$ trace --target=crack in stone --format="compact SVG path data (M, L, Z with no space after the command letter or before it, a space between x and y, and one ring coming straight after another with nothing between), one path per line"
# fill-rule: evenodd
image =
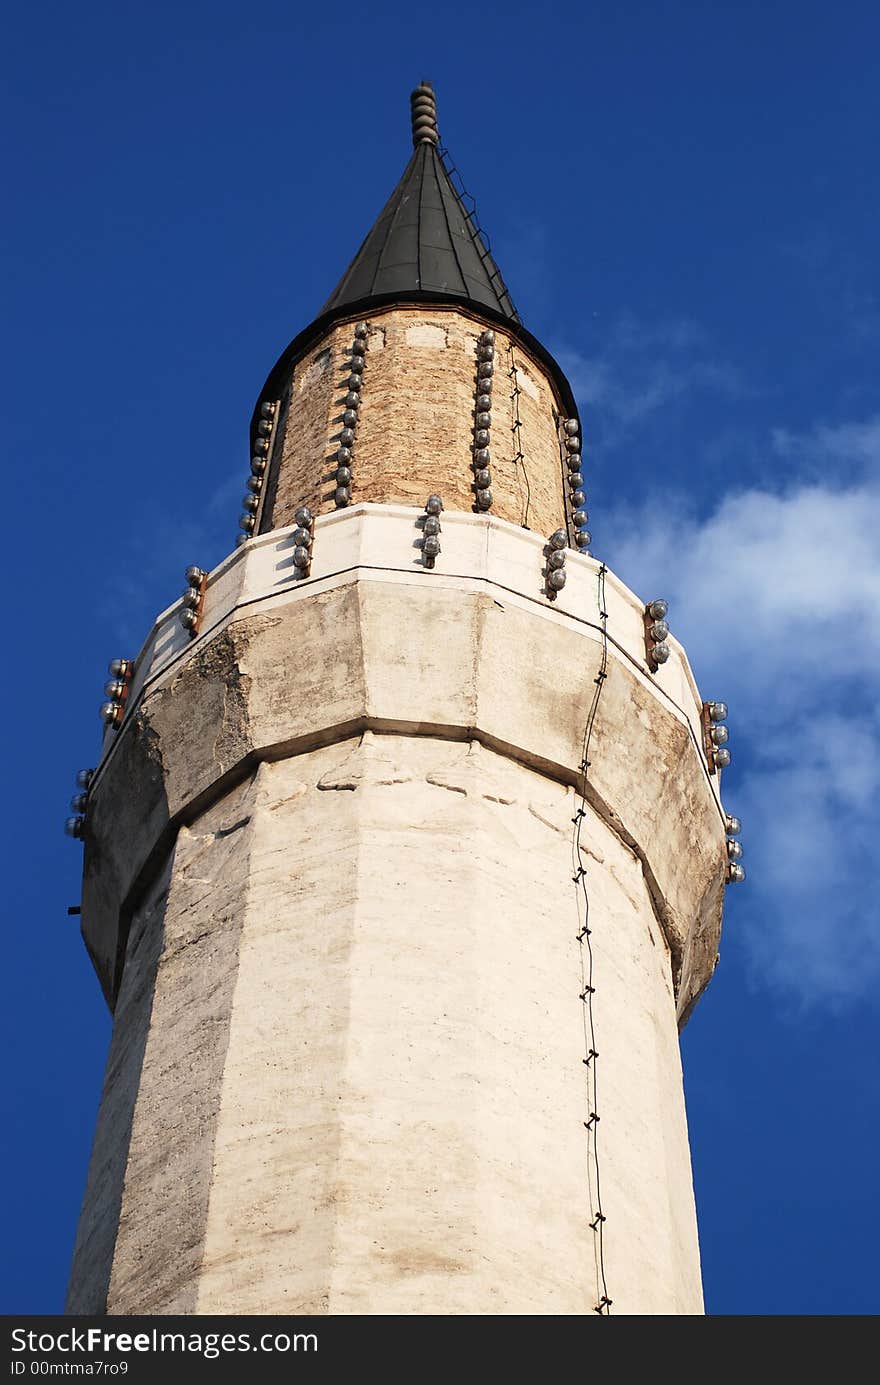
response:
M240 830L251 822L251 815L248 814L233 824L227 827L218 829L214 835L215 839L221 839L227 837Z
M308 785L301 783L294 792L275 802L269 804L269 811L274 812L292 802L304 796L308 791Z
M426 782L434 786L439 787L448 791L460 794L466 797L468 796L468 790L459 783L453 782L451 777L440 772L426 774Z

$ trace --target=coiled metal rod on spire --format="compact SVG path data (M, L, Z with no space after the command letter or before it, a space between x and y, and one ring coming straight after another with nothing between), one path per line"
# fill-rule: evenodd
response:
M433 89L429 82L423 81L411 94L411 109L413 146L417 148L424 143L439 144L436 103Z

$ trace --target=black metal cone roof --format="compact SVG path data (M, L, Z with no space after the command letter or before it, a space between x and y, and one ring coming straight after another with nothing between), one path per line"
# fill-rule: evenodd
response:
M520 320L497 266L465 209L435 144L428 141L417 145L401 179L355 257L318 316L335 315L355 306L363 312L371 300L415 299L460 299L518 324Z
M468 214L439 151L436 104L432 87L424 81L411 95L414 152L398 184L352 262L316 319L295 337L276 362L260 394L250 427L255 438L262 401L279 397L292 363L314 344L336 320L366 316L376 307L418 301L452 305L468 304L487 319L502 326L547 367L556 382L567 417L577 418L577 406L568 380L548 351L523 325L473 217Z

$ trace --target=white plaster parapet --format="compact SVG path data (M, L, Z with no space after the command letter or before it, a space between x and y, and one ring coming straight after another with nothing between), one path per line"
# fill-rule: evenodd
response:
M423 567L417 523L424 511L398 505L362 504L317 517L310 576L301 578L292 562L294 527L271 531L236 549L209 574L199 635L195 641L179 623L180 599L160 613L136 659L127 705L130 711L143 691L245 607L268 610L359 579L412 584L431 583L434 588L473 591L475 584L489 584L513 604L527 603L549 621L575 622L601 633L598 604L599 560L566 549L567 584L552 602L547 597L542 573L547 537L491 516L445 511L442 516L441 554L431 572ZM609 644L630 662L636 675L667 702L673 714L688 721L698 747L702 744L700 693L682 645L670 634L668 662L652 673L646 661L643 617L644 603L609 568L605 573L605 604ZM104 735L102 757L111 753L118 731L110 728ZM707 776L718 798L719 776Z

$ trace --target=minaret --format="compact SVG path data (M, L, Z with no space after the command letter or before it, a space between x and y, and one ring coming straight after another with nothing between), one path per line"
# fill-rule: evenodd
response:
M82 932L115 1022L70 1283L68 1311L80 1314L580 1315L702 1313L699 1255L677 1033L715 966L725 880L740 878L738 824L721 809L719 771L728 760L723 704L703 702L661 600L644 604L589 552L578 409L560 366L523 325L439 144L434 94L425 82L412 95L414 150L397 188L317 319L296 337L269 374L251 421L251 469L238 546L212 572L189 568L184 596L158 617L136 659L114 661L98 768L84 774L69 831L85 840Z

